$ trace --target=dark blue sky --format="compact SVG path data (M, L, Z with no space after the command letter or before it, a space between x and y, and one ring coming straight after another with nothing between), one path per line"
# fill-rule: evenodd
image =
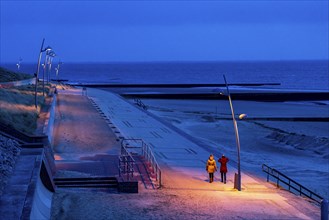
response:
M36 62L43 37L46 39L46 45L50 45L64 62L72 62L89 61L93 62L122 61L193 61L222 60L251 60L328 59L328 1L230 1L13 1L1 0L1 17L0 62L16 62L20 56L26 62Z

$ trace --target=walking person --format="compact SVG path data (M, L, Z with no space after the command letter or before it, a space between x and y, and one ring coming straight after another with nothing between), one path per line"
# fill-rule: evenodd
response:
M226 156L225 158L225 155L221 155L223 156L217 161L222 165L220 165L221 181L222 183L223 181L225 185L226 183L226 178L227 168L227 164L229 160Z
M212 183L214 179L214 172L218 171L217 170L216 162L213 155L211 154L209 157L209 158L206 165L206 170L209 174L209 182Z

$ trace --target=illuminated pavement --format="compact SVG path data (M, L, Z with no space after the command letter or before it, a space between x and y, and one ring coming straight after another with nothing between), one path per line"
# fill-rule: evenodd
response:
M318 219L320 214L320 208L310 204L305 200L285 191L279 190L272 184L266 182L265 173L263 179L242 173L242 191L239 192L234 189L234 173L237 172L235 168L229 165L228 181L225 185L219 182L219 173L215 173L215 184L210 184L207 182L208 178L205 168L205 163L210 153L196 143L189 137L181 133L171 126L160 120L146 111L114 94L100 90L92 89L88 89L88 96L95 101L104 114L105 114L120 132L120 136L127 138L138 138L142 139L148 144L152 146L155 156L163 171L164 181L165 186L172 189L197 190L212 190L219 193L223 198L236 201L236 203L248 204L248 209L261 210L265 214L273 217L284 218ZM243 212L243 208L236 209ZM219 155L215 155L217 159Z
M118 137L143 139L148 144L152 146L156 158L162 170L163 184L163 189L150 194L141 189L139 195L110 195L102 196L85 194L86 199L82 200L77 198L80 202L75 204L65 215L80 218L100 219L104 216L110 216L119 218L132 215L137 218L150 219L157 219L159 215L169 219L178 218L176 214L185 213L180 219L192 218L199 219L204 215L210 214L210 219L219 216L223 219L320 219L320 208L303 199L283 190L279 190L272 184L266 182L265 174L263 178L242 174L242 191L240 192L234 189L233 177L236 170L232 161L228 167L229 171L226 185L218 181L219 174L215 173L215 182L210 185L205 168L205 163L211 152L208 152L191 138L170 125L115 94L100 90L88 88L88 95L96 104L114 126L113 131L117 132ZM175 194L177 199L164 204L162 200L169 195ZM155 206L162 206L162 210L152 209L145 214L144 210L150 208L148 201ZM210 213L207 203L214 204L215 210ZM121 208L131 200L129 211ZM146 203L144 207L142 203L132 203L138 198ZM122 201L110 199L116 197L125 197ZM99 207L107 202L111 202L111 206ZM94 211L87 212L82 210L91 209L88 207L94 207ZM81 90L75 90L75 94L81 94ZM191 214L185 214L188 210ZM178 210L172 212L173 208ZM159 197L153 194L158 193ZM219 155L215 155L217 159Z

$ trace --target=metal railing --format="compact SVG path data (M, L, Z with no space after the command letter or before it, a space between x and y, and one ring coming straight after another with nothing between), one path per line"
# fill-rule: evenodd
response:
M132 179L133 179L134 169L135 160L133 158L130 152L128 152L125 146L122 146L121 149L121 154L119 157L119 176L128 181Z
M267 182L269 182L270 175L276 179L276 185L277 187L284 186L281 184L283 184L287 187L290 192L304 196L314 201L320 205L324 198L313 192L312 191L293 180L288 177L275 169L263 164L262 167L263 172L267 173Z
M137 105L145 110L147 110L147 107L140 99L136 98L134 100Z
M153 173L155 178L155 180L159 188L162 186L161 171L161 169L157 162L152 150L150 146L147 144L141 139L135 139L131 138L133 139L123 139L120 146L131 149L131 152L138 154L143 156L149 164L151 169L151 173Z
M150 146L144 143L142 147L142 154L146 160L150 163L152 170L155 175L155 179L158 184L159 189L162 186L161 171L160 167L157 162Z

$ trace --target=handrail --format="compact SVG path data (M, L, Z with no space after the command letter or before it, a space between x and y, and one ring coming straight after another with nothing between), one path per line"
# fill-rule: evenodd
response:
M147 110L147 107L140 99L136 98L134 100L137 105L141 107L145 110Z
M138 152L150 163L152 170L152 171L155 175L155 179L157 183L158 181L158 187L160 188L162 185L161 173L161 169L157 162L155 157L150 146L143 141L143 139L138 139L133 138L129 139L122 139L121 144L122 147L124 147L124 142L126 142L125 147L125 148L129 148L134 149L132 148L141 149L141 152ZM129 146L129 142L132 142L130 141L139 142L141 143L141 146L138 147L134 146Z
M157 162L150 146L143 142L142 150L142 154L146 159L146 160L150 162L153 172L155 172L155 176L156 180L159 184L159 189L162 186L161 171L160 167Z
M284 185L288 186L288 190L293 193L298 192L300 196L304 195L305 196L310 199L311 199L316 202L320 205L324 198L305 187L283 174L277 170L268 166L265 164L263 164L262 167L263 172L267 173L267 182L269 182L269 177L271 176L275 178L277 187L281 186L280 185L280 182L286 184Z
M130 153L131 152L128 152L125 146L122 146L121 149L121 154L119 157L119 176L123 178L124 178L125 176L128 181L132 178L133 178L134 171L134 167L135 161Z

